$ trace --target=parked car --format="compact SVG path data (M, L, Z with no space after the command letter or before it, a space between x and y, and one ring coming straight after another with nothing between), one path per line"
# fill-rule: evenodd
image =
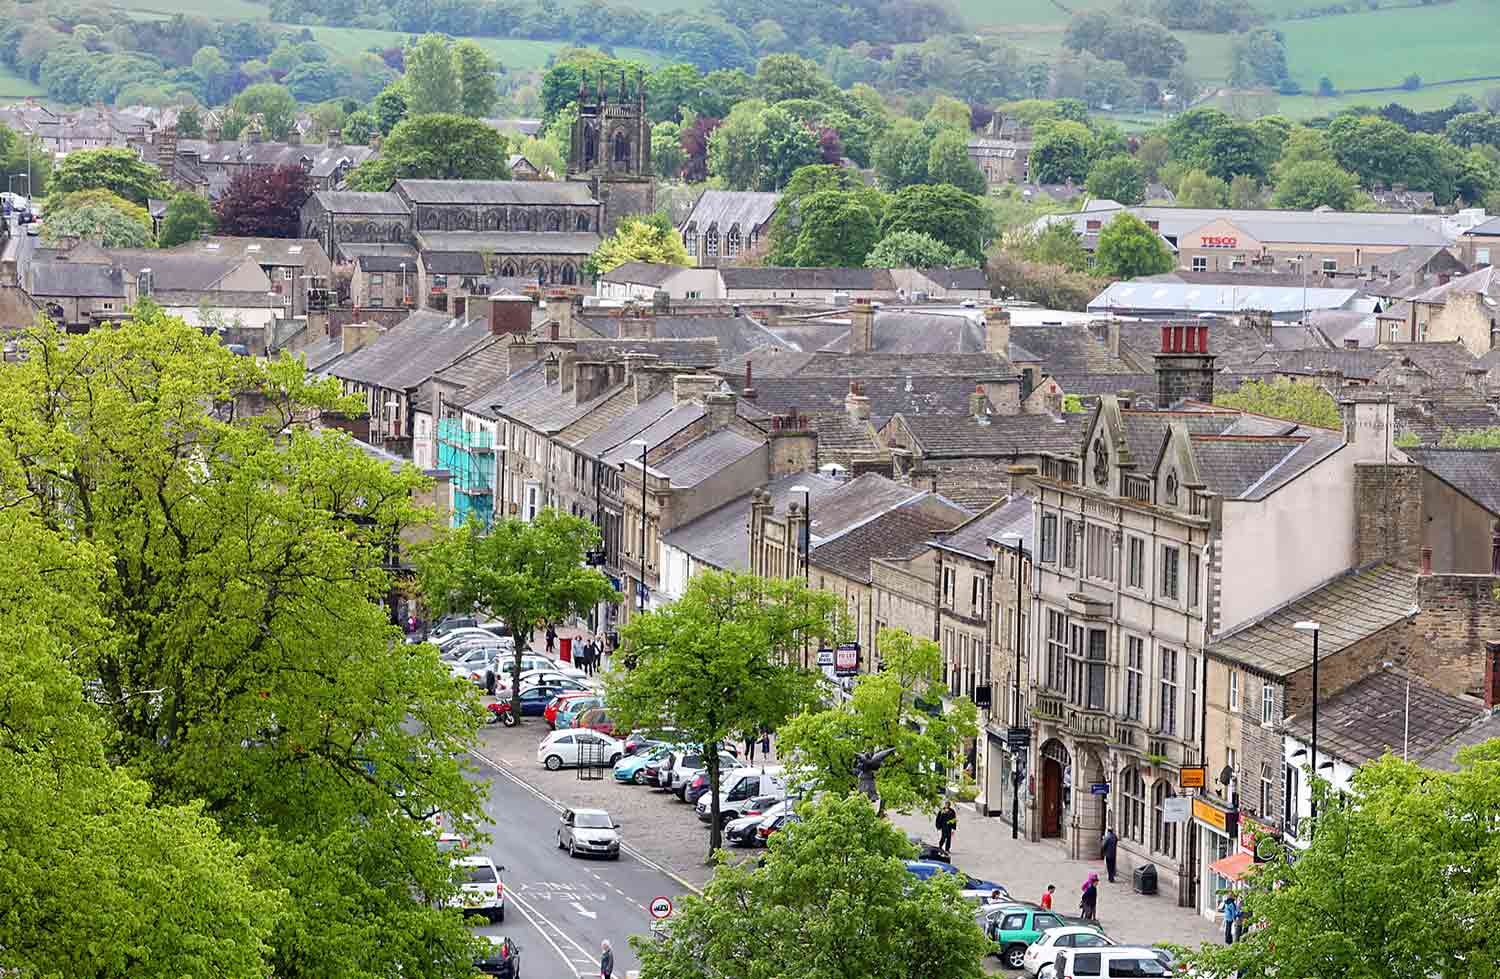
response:
M756 831L761 821L768 815L778 815L783 812L790 811L797 800L788 800L778 796L759 796L741 803L739 815L726 823L724 833L726 840L734 846L754 846L756 841Z
M522 717L541 716L547 705L561 693L566 692L570 689L560 682L553 684L539 684L524 688L518 691ZM511 710L511 702L507 691L501 691L502 699L494 703L488 705L488 719L490 723L500 722L508 726L514 726L517 720Z
M443 617L429 629L429 640L439 640L450 633L462 628L478 628L478 619L472 615L449 615Z
M741 815L742 805L757 796L770 795L784 796L787 790L784 766L769 766L764 768L741 767L720 776L719 808L722 825ZM706 822L712 818L712 796L705 792L696 802L696 813L699 819Z
M523 654L519 671L523 679L533 672L545 672L558 673L581 681L587 676L584 672L569 664L563 664L543 656L535 654ZM509 651L501 665L507 675L517 672L514 662L514 648L510 647Z
M617 736L614 720L607 708L600 706L583 711L573 720L573 728L594 730L612 736Z
M696 795L690 801L687 794L689 785L704 769L702 757L697 751L690 750L673 754L674 762L671 769L670 788L682 801L696 802ZM721 747L720 760L721 771L728 771L740 765L737 755L730 749ZM699 795L706 790L706 777L705 782L699 789Z
M603 706L603 699L596 693L591 695L569 700L559 708L555 716L553 725L556 730L565 730L577 726L577 720L585 712L591 709ZM623 755L623 743L621 746Z
M497 977L501 979L519 979L520 954L522 950L514 941L504 936L486 935L491 947L474 960L474 968L480 975Z
M1022 969L1027 948L1046 931L1067 926L1088 926L1082 919L1066 916L1055 911L1019 905L1008 905L989 912L983 927L986 935L996 946L996 953L1008 969Z
M592 691L581 690L577 691L567 691L559 695L544 708L543 717L551 728L556 728L556 719L559 712L570 702L580 698L598 696Z
M436 847L439 853L462 853L470 848L470 840L458 834L444 832L440 832L436 841Z
M674 742L679 738L675 729L666 728L634 732L625 739L627 754L635 754L646 748Z
M1078 926L1072 925L1047 929L1025 949L1021 967L1028 976L1039 976L1039 971L1045 968L1049 973L1053 970L1057 952L1063 948L1089 948L1113 946L1117 943L1099 930L1096 925Z
M453 678L466 680L489 691L495 690L495 679L497 674L499 650L492 647L473 647L449 664Z
M487 631L476 627L459 627L448 632L439 637L429 639L441 652L449 652L464 642L483 641L489 643L494 643L495 637Z
M961 892L965 898L978 902L987 900L998 890L1002 899L1009 898L1009 892L1005 887L997 883L975 878L946 863L934 861L907 861L906 866L908 871L921 880L927 880L938 874L951 874L959 877Z
M614 774L616 781L644 786L648 779L648 768L668 755L674 749L669 745L658 745L632 754L628 751L630 743L628 737L624 742L628 754L615 765Z
M937 844L925 842L918 836L909 834L907 838L918 850L916 859L920 861L935 861L951 863L950 855Z
M493 921L503 921L505 914L504 887L499 875L504 867L497 867L488 857L476 855L460 857L453 862L459 868L462 876L460 892L451 899L451 906L462 907L466 912L479 914Z
M566 766L573 767L596 760L598 764L613 766L623 754L623 745L619 741L604 735L589 731L558 731L548 735L538 747L536 760L548 769L554 771Z
M795 812L787 811L771 816L763 817L756 830L757 844L762 847L767 846L770 837L791 823L800 822L800 818Z
M566 849L573 858L582 855L599 855L618 860L620 849L619 827L606 811L598 809L566 809L562 814L557 834L558 849Z
M1115 976L1149 977L1169 977L1174 974L1172 969L1155 950L1136 946L1114 946L1103 948L1061 948L1057 950L1050 975L1056 979L1098 979Z

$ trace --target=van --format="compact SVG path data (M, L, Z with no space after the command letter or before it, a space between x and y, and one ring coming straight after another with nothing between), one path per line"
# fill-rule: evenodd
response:
M773 796L786 797L787 791L784 766L767 766L763 767L740 767L726 773L721 773L720 782L719 805L721 823L726 823L738 817L743 803L760 796ZM706 794L697 801L696 811L700 820L707 822L712 818L712 798Z
M1050 977L1054 979L1144 979L1148 977L1171 977L1174 973L1156 950L1144 947L1117 946L1109 948L1065 948L1058 951Z

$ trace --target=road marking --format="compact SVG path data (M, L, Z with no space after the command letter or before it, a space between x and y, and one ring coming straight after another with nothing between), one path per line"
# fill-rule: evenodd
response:
M597 913L595 912L586 910L580 902L575 900L571 902L571 905L578 913L591 919L597 919Z
M538 929L559 954L565 962L576 967L581 962L594 966L595 962L594 956L574 939L563 929L517 895L514 896L519 905L532 921L534 925L538 922L545 924L552 934L538 926ZM553 934L562 942L572 947L575 952L564 952L563 948L553 939ZM583 972L579 974L593 974Z
M550 945L563 961L565 965L573 969L577 975L593 975L592 971L586 972L580 967L578 958L565 951L542 925L535 913L529 910L516 894L511 894L512 902L542 938Z

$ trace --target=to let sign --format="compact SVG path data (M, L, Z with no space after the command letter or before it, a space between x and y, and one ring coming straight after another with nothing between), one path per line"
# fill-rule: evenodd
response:
M835 651L834 667L836 676L842 677L855 675L858 671L859 655L860 648L858 643L841 644Z
M1227 813L1195 797L1192 802L1192 815L1199 821L1216 829L1221 833L1227 833Z
M1233 236L1200 236L1201 247L1208 248L1224 248L1231 249L1237 247L1237 238Z

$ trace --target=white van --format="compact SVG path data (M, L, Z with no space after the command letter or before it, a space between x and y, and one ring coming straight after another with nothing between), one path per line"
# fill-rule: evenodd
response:
M776 796L785 797L787 790L784 766L767 766L763 767L740 767L721 775L719 800L720 818L722 823L726 823L740 816L740 804L761 796ZM712 817L712 798L706 793L697 801L696 812L701 821L708 822Z
M1138 946L1119 946L1111 948L1063 948L1058 950L1049 979L1145 979L1173 976L1173 971L1157 950Z

